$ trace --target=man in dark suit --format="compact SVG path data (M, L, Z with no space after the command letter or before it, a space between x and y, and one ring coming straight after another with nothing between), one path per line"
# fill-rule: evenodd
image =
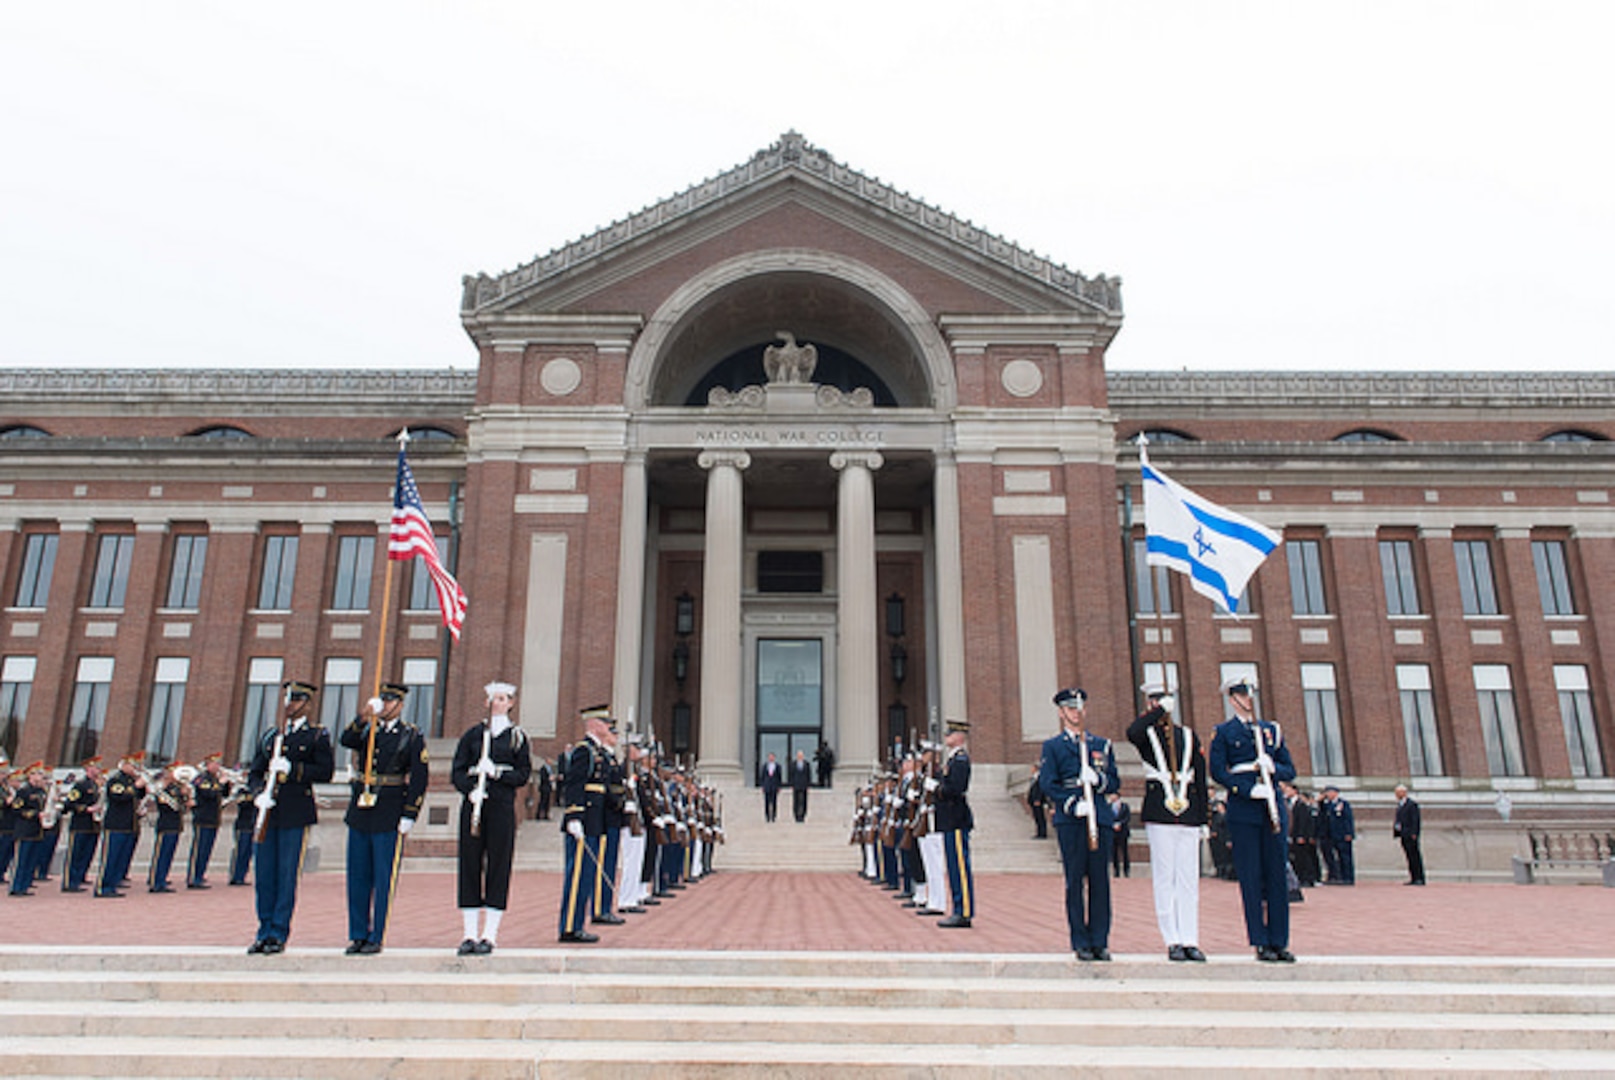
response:
M1108 797L1111 806L1113 819L1112 873L1114 877L1130 877L1130 854L1129 850L1132 812L1130 806L1120 797L1120 793L1112 791Z
M1086 694L1080 689L1067 687L1054 696L1063 731L1043 744L1039 776L1046 796L1055 809L1054 822L1065 874L1065 903L1071 946L1079 961L1109 961L1108 940L1112 917L1108 871L1114 842L1113 813L1107 796L1121 785L1110 741L1085 730Z
M783 773L774 753L769 753L765 763L760 771L759 784L762 790L764 799L765 822L774 822L777 817L778 798L783 779Z
M808 790L812 783L812 772L804 751L798 750L790 768L790 785L793 791L793 815L797 822L805 821L807 812Z
M1421 886L1425 885L1425 873L1420 844L1421 814L1419 804L1411 798L1405 785L1398 785L1395 789L1397 804L1393 826L1393 835L1399 839L1406 859L1410 880L1405 884Z

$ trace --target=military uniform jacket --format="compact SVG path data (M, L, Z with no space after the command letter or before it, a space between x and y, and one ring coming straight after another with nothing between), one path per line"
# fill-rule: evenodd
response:
M1226 721L1215 729L1209 753L1210 777L1231 793L1227 803L1227 820L1232 824L1262 824L1268 821L1268 810L1265 798L1252 798L1250 791L1261 779L1256 770L1235 771L1236 766L1255 762L1257 754L1254 730L1259 728L1268 754L1273 762L1272 783L1293 780L1296 774L1290 754L1277 725L1269 721L1259 721L1250 726L1237 716ZM1275 800L1281 797L1275 789Z
M1043 743L1039 778L1045 794L1054 809L1053 824L1086 824L1086 819L1076 815L1074 802L1068 810L1067 804L1074 798L1080 801L1082 796L1081 774L1084 762L1082 739L1063 730ZM1108 830L1114 823L1113 811L1105 795L1121 788L1111 740L1088 732L1086 736L1087 763L1098 778L1092 789L1095 826Z
M607 776L607 790L604 810L605 820L604 829L608 832L622 829L626 823L625 805L627 801L627 793L624 768L614 757L608 759Z
M77 781L63 794L63 812L69 815L69 834L96 833L100 827L94 816L94 809L100 795L100 784L86 776Z
M936 826L939 832L945 832L972 829L974 824L972 812L967 797L970 780L971 765L967 750L961 747L949 755L944 765L936 793Z
M612 760L608 752L592 739L586 738L575 746L567 760L562 785L563 816L561 826L564 831L568 823L574 820L582 821L585 835L593 836L604 835L606 828L606 805Z
M106 804L102 825L106 832L135 832L138 805L144 794L143 789L137 785L138 778L120 770L110 773L106 782Z
M227 789L225 782L205 771L197 775L192 784L192 795L193 799L192 818L193 826L200 828L218 827L221 820L221 805Z
M1166 808L1166 789L1161 781L1151 778L1146 780L1146 793L1140 814L1145 823L1201 826L1207 824L1209 799L1205 759L1194 733L1180 725L1172 724L1178 755L1171 765L1173 773L1181 773L1184 755L1190 759L1189 782L1182 788L1189 805L1181 814L1174 814ZM1160 721L1167 714L1157 705L1136 718L1128 728L1127 738L1140 754L1147 769L1159 768L1154 747L1148 733L1153 727L1162 755L1171 754L1172 743Z
M254 831L256 823L256 808L253 802L253 795L249 786L244 785L232 794L231 798L237 808L237 815L233 830L238 833L244 832L249 834Z
M157 833L177 833L182 831L183 817L186 795L184 785L174 781L162 787L155 800L157 815L155 829Z
M415 726L397 719L380 723L376 731L373 767L373 789L376 799L372 807L359 806L360 797L364 790L364 759L369 742L369 721L357 717L341 734L339 741L342 746L356 751L350 785L352 798L344 819L348 827L364 833L393 832L402 818L416 819L420 813L428 784L430 770L425 739ZM480 759L480 732L475 752Z
M319 724L300 719L285 735L281 754L291 762L289 774L277 784L274 794L276 804L269 812L266 824L270 828L299 828L317 823L317 809L313 789L315 784L329 782L334 774L334 751L328 732ZM273 756L276 732L271 730L264 733L254 757L250 772L250 787L255 794L264 790L269 763Z
M497 775L488 777L485 790L487 797L483 813L491 806L514 807L516 793L528 784L532 769L530 744L523 728L513 723L489 742L489 758L497 766L504 766ZM468 797L478 786L477 766L481 759L483 734L488 727L487 722L480 722L469 728L459 739L451 765L451 782L463 797Z
M1331 840L1340 841L1355 836L1354 813L1349 803L1338 796L1326 803L1324 813L1327 820L1328 834Z
M10 799L13 812L13 834L18 842L42 839L44 833L41 817L48 795L48 790L26 783Z

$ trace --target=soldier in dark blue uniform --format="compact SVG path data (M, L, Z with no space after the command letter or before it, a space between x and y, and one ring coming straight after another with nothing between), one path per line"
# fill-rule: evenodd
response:
M1064 688L1053 696L1063 730L1043 743L1038 779L1049 802L1054 808L1054 823L1065 875L1065 903L1071 947L1081 961L1109 961L1108 940L1112 919L1109 870L1114 842L1113 811L1105 795L1121 787L1110 740L1086 731L1086 693L1079 688Z
M1323 812L1328 832L1328 841L1333 853L1331 874L1328 885L1355 885L1355 867L1353 853L1353 843L1355 834L1354 815L1351 805L1341 795L1337 786L1329 785L1324 790Z
M229 798L236 811L236 816L233 828L234 843L230 860L230 872L228 884L232 886L246 886L252 865L254 844L253 837L257 815L253 792L247 783L241 781L233 788Z
M392 898L395 891L404 840L421 811L429 778L428 754L424 737L415 726L399 719L409 687L389 682L380 686L379 697L367 704L340 736L339 743L357 754L350 780L352 799L344 820L348 827L346 862L349 933L348 955L374 955L382 950Z
M187 862L186 885L188 889L207 889L206 873L221 822L223 803L229 788L222 774L222 753L215 753L205 758L191 784L192 816L192 838Z
M4 881L13 864L15 853L15 812L12 808L11 801L23 777L16 771L9 768L9 759L0 751L0 881Z
M49 793L49 775L42 761L37 761L24 768L24 783L10 796L16 852L10 889L11 896L32 896L32 888L42 858L46 856L45 830L41 820Z
M155 832L155 846L148 870L148 891L156 893L169 893L174 891L168 878L183 826L183 816L189 805L189 788L176 776L176 767L171 764L162 769L153 793L157 814Z
M565 858L557 938L563 942L590 943L599 939L582 928L593 902L591 885L598 873L606 827L606 802L612 758L607 743L610 735L605 705L583 710L586 737L574 746L567 760L562 783L562 793Z
M940 778L928 781L927 785L936 795L936 828L942 834L948 883L952 901L952 913L936 925L946 928L970 928L975 912L974 882L970 858L970 835L974 822L968 799L971 768L966 742L970 724L965 720L951 719L946 722L945 757Z
M94 858L100 834L100 823L95 816L103 779L102 758L97 754L81 761L85 773L68 789L63 798L63 812L67 814L69 843L62 878L62 890L66 892L82 892Z
M517 824L516 795L527 784L531 774L531 748L525 733L509 716L517 687L505 681L486 684L488 718L470 727L459 739L451 765L451 781L462 796L459 825L457 903L464 923L464 936L457 950L459 955L487 955L496 947L498 930L508 902Z
M105 784L101 854L95 896L103 898L115 898L123 895L120 889L130 866L138 838L137 809L146 792L147 782L141 767L146 752L142 750L130 753L120 760L118 769L108 776Z
M1256 719L1252 695L1254 679L1234 676L1223 683L1225 698L1234 715L1216 728L1209 751L1209 770L1213 780L1228 790L1227 820L1236 875L1239 882L1249 943L1255 947L1259 962L1293 962L1295 958L1288 948L1289 930L1286 819L1277 783L1295 778L1295 770L1278 724Z
M614 911L615 885L621 845L621 834L626 821L627 790L624 769L615 755L618 737L616 719L606 716L607 731L604 744L609 756L607 760L607 789L604 807L604 832L601 839L601 858L596 866L592 904L592 922L607 925L619 925L626 921Z
M248 777L260 815L261 835L255 835L255 886L258 927L249 954L277 954L284 951L296 902L297 883L309 828L318 821L313 785L330 781L334 772L334 750L325 726L309 719L312 697L319 689L309 683L292 680L283 684L285 703L282 725L263 734L255 753Z

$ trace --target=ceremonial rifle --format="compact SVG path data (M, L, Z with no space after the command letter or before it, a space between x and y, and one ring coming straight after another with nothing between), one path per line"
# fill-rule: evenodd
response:
M270 810L275 804L275 797L280 784L280 775L273 767L274 762L283 756L286 731L286 718L283 710L282 715L278 721L269 765L266 769L264 793L269 798L257 806L257 815L253 832L254 843L261 843L266 833ZM290 705L291 694L288 689L285 699L285 704Z

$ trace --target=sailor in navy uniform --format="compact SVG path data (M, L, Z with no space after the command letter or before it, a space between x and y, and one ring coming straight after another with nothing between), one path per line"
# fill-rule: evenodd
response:
M1229 791L1226 814L1236 875L1240 886L1249 943L1256 948L1259 962L1293 962L1295 958L1288 948L1289 929L1286 818L1277 783L1295 779L1295 769L1277 723L1255 719L1252 678L1241 676L1224 680L1223 691L1233 716L1215 729L1209 753L1210 777Z
M1086 731L1086 693L1079 688L1066 688L1053 695L1063 730L1043 743L1038 779L1049 802L1055 808L1054 823L1065 874L1065 902L1071 947L1081 961L1109 961L1108 940L1112 919L1109 870L1114 842L1114 814L1106 796L1121 785L1110 740Z
M137 809L146 792L147 782L141 766L145 756L145 750L130 752L120 760L118 769L107 778L105 785L101 851L95 896L103 898L115 898L123 896L121 889L131 863L138 839Z
M103 779L102 758L97 754L81 761L85 773L65 792L63 810L69 817L68 826L69 843L62 881L62 892L83 892L99 839L100 823L95 816Z
M341 734L339 743L356 754L350 773L351 801L344 820L348 827L346 866L349 938L348 955L374 955L382 950L406 836L420 813L429 779L428 755L425 740L418 728L399 718L409 687L387 682ZM366 785L368 759L370 784Z
M1173 722L1174 700L1160 683L1141 686L1150 707L1130 724L1126 737L1140 753L1146 777L1146 792L1141 812L1150 849L1153 898L1158 926L1172 962L1205 962L1205 956L1198 946L1198 919L1201 829L1208 824L1208 790L1205 759L1193 730Z
M458 905L464 923L464 937L456 952L460 955L487 955L496 947L498 930L508 901L517 823L516 796L529 782L532 767L530 744L525 733L509 716L517 687L505 681L486 684L488 718L470 727L459 739L451 766L451 782L461 794L458 858Z
M585 930L583 925L593 906L594 885L600 872L604 837L606 830L606 803L613 759L610 747L609 706L595 706L582 711L586 737L574 746L566 762L562 782L564 868L558 924L558 941L574 943L598 942L598 936Z
M971 765L966 744L970 723L965 720L951 719L946 722L945 757L940 778L926 781L926 787L936 795L936 829L942 834L947 877L952 901L952 913L936 925L946 928L970 928L975 912L975 895L970 853L970 835L975 821L967 798L970 781Z
M277 954L284 951L296 902L297 886L309 828L318 822L314 785L331 781L334 771L334 751L328 731L309 716L312 698L319 688L307 682L289 680L282 685L285 697L283 725L262 733L249 772L249 784L254 793L255 805L266 821L262 837L255 842L255 892L258 927L249 954Z

